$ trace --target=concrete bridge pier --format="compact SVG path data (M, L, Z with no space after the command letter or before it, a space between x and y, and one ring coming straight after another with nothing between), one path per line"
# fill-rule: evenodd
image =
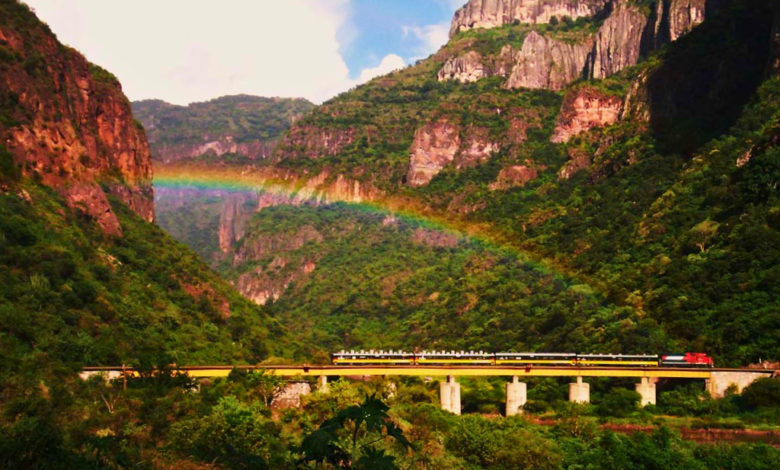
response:
M461 405L460 384L456 382L454 376L448 376L448 381L440 383L440 398L442 409L443 409L457 415L461 415Z
M640 406L644 407L648 405L656 405L656 383L651 379L647 377L643 377L640 383L635 386L636 392L641 395Z
M512 382L506 384L506 417L513 416L523 413L522 408L527 403L527 384L519 382L518 376L514 376Z
M737 393L741 393L749 385L758 379L773 376L772 372L757 372L746 370L748 371L712 371L710 379L706 379L706 389L714 399L724 398L727 391L731 388Z
M569 401L573 403L588 404L590 401L590 387L588 383L584 383L582 377L578 375L576 383L570 383L569 388Z
M323 375L319 377L318 382L318 391L322 393L329 393L328 377L324 375Z

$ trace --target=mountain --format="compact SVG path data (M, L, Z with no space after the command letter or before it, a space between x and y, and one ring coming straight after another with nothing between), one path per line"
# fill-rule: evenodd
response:
M22 2L2 0L0 4L0 136L0 344L0 362L4 371L0 384L4 406L37 395L39 387L64 387L81 367L89 365L196 363L215 362L259 362L272 353L267 340L278 328L263 312L244 299L197 258L195 254L153 225L152 164L144 130L133 118L130 105L114 75L89 62L76 51L60 44L55 36ZM0 425L14 420L15 413L0 416Z
M96 220L108 234L121 235L120 224L101 185L145 220L153 221L152 168L143 128L133 121L130 106L115 77L98 66L90 63L75 51L59 43L45 25L41 25L14 2L3 2L5 20L0 26L0 62L3 72L0 82L0 131L4 136L2 151L7 164L20 167L21 174L54 188L64 197L70 207L76 207Z
M133 112L147 131L153 159L168 163L208 155L221 156L227 154L234 154L254 160L269 157L277 140L292 124L313 109L314 105L305 99L267 98L243 95L223 97L202 103L193 103L186 107L173 105L159 100L133 102Z
M588 289L613 315L590 309L590 322L634 328L645 320L658 326L643 331L672 348L710 351L721 364L741 365L780 355L776 279L779 256L776 185L778 93L778 7L772 2L611 0L600 2L528 2L473 0L456 14L449 43L434 55L412 67L387 75L330 100L296 123L281 139L271 159L248 166L207 167L207 171L253 174L259 188L269 181L321 201L339 200L407 213L519 251ZM249 201L245 213L263 209L256 220L242 222L235 248L240 253L244 243L274 246L273 257L289 263L273 267L264 249L249 257L228 252L221 272L242 286L266 285L267 289L244 288L244 294L257 300L275 299L271 308L300 314L288 322L301 331L324 316L350 310L356 330L349 337L381 338L382 328L365 320L375 311L387 312L382 321L394 324L406 314L386 310L381 300L360 292L331 304L340 283L372 276L355 265L333 277L319 264L306 274L307 258L287 259L285 253L300 250L301 243L290 243L309 230L304 225L281 239L258 222L269 205ZM459 317L457 309L443 307L430 317L447 325ZM319 247L306 255L334 253L326 235L308 242ZM573 320L565 309L549 328L560 328ZM402 267L380 269L389 278L403 275ZM518 338L513 348L546 347ZM394 292L408 302L418 294L407 290ZM269 270L284 269L287 274L269 280ZM507 320L507 314L494 309L494 322ZM400 322L412 338L414 323ZM437 336L423 336L414 340L427 344ZM344 266L352 266L348 252L342 253ZM311 206L296 209L313 218ZM468 293L462 290L452 295L465 299ZM321 311L311 320L306 310ZM446 267L433 261L432 271ZM380 262L394 254L377 255Z

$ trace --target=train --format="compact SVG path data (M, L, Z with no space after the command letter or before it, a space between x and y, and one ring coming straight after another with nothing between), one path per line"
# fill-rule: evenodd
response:
M414 352L390 351L343 351L330 354L333 365L355 366L374 365L397 366L458 365L479 366L513 366L580 367L671 367L694 368L714 368L714 360L705 353L681 353L660 355L557 353L534 353L467 351L418 351Z

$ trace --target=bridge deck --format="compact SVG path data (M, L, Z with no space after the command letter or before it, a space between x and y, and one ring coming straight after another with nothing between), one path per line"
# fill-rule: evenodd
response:
M354 376L477 376L562 377L628 377L710 379L713 372L747 372L772 374L775 370L763 369L705 369L630 367L540 367L484 366L373 366L236 366L242 370L265 370L270 373L287 377ZM194 366L178 368L190 376L200 378L227 377L234 366ZM132 368L112 367L91 367L83 369L88 375L104 372L119 374L138 375Z

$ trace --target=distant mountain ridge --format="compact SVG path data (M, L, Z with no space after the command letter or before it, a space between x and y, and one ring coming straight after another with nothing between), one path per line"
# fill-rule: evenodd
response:
M134 113L147 131L153 159L167 163L194 158L204 155L222 156L229 153L255 160L270 157L277 140L292 124L312 110L315 106L305 99L269 98L245 95L219 97L210 101L182 106L173 105L160 100L150 100L133 102Z

